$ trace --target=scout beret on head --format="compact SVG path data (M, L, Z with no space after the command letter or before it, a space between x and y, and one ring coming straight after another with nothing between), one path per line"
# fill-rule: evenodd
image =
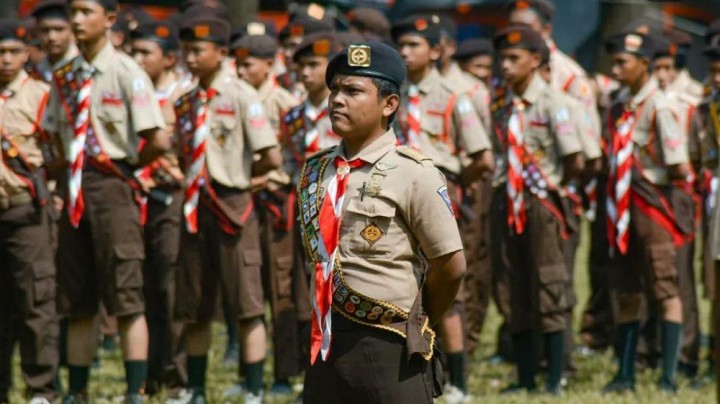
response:
M540 18L546 22L550 22L554 17L556 9L553 3L549 0L510 0L508 3L508 7L510 11L515 10L524 10L529 9L535 12Z
M231 32L231 26L226 20L211 16L205 15L192 19L188 19L182 23L180 31L180 39L184 41L208 41L216 43L220 45L227 46L229 43Z
M0 18L0 41L13 40L18 40L24 42L28 41L29 34L28 30L16 19L4 18Z
M675 57L678 51L678 47L665 37L657 36L652 36L653 51L652 58L653 59L664 57Z
M387 17L379 10L367 7L359 7L348 12L347 17L350 25L361 31L369 31L376 35L379 38L385 38L389 36L391 26Z
M457 36L457 25L451 17L444 14L437 14L438 22L441 34L442 35L453 40L455 40Z
M139 39L155 41L166 51L170 51L179 49L179 41L175 27L164 22L153 21L139 23L138 25L134 30L130 31L130 39Z
M546 45L541 35L526 25L511 25L499 31L495 36L493 42L496 50L500 50L510 48L519 48L528 50L534 52L541 52Z
M366 41L352 44L348 47L344 49L331 60L327 67L325 79L327 85L329 86L335 75L344 75L359 76L383 79L400 86L405 81L406 75L406 68L403 59L395 48L379 41Z
M651 36L636 32L631 32L629 33L621 33L613 35L606 41L605 47L607 54L624 53L628 53L643 57L652 58L655 50Z
M278 44L276 39L268 35L247 35L234 42L231 47L234 56L239 59L243 59L247 57L269 58L273 58L277 52L278 48Z
M317 33L306 36L303 40L301 44L297 46L293 55L293 61L297 63L301 57L308 56L317 56L331 58L337 54L342 49L342 45L334 33Z
M53 18L54 19L61 19L69 21L70 17L67 7L67 1L63 0L45 0L41 2L32 10L31 15L37 19Z
M400 37L407 34L411 34L420 36L426 39L431 46L438 44L440 37L440 21L438 16L418 15L414 15L405 18L399 21L392 26L391 34L393 41L397 42Z
M251 21L237 28L233 29L231 37L231 43L234 43L241 38L247 35L255 36L266 35L275 38L277 35L274 24L271 22L255 20L256 21Z
M116 11L118 6L118 0L93 0L102 6L105 10L110 11ZM75 0L68 0L66 4L73 4L71 3Z
M493 45L488 39L476 38L474 39L469 39L461 42L457 48L456 52L453 56L454 59L459 60L463 60L482 55L493 55Z

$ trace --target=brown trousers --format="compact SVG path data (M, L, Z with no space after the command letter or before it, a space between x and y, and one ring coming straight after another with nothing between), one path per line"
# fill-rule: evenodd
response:
M55 281L56 269L54 262L51 238L50 220L45 208L38 210L33 204L25 204L0 211L0 325L2 337L0 341L0 372L8 376L0 388L0 400L5 399L9 388L10 362L15 341L19 341L22 374L30 396L40 396L53 400L56 396L54 381L58 369L59 355L58 347L59 327L55 298L56 285Z
M183 197L182 191L175 191L170 193L173 199L169 206L150 198L148 201L147 216L144 233L146 257L143 267L145 300L149 337L148 372L147 386L152 394L162 386L173 387L185 386L187 378L181 341L182 327L174 321L173 314L175 299L175 277L178 270L178 260L180 240Z
M509 228L507 220L508 205L505 188L501 186L494 191L491 212L491 225L496 243L492 250L492 258L493 266L507 272L510 278L511 292L510 291L511 313L510 327L512 334L530 330L539 330L544 333L563 331L566 327L568 274L563 253L563 241L560 235L560 223L533 195L526 193L525 200L527 223L524 233L518 236Z
M346 404L385 403L391 404L400 403L433 403L433 374L430 363L418 355L408 358L407 354L406 341L399 335L383 330L354 323L339 314L333 314L333 337L330 352L326 362L319 357L317 361L306 370L303 403L321 404L340 403Z

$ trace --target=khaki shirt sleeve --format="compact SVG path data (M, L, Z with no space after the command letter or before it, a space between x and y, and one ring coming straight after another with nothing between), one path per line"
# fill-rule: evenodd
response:
M453 112L453 117L459 140L461 145L469 156L491 148L491 144L486 130L482 123L474 106L468 97L463 94L458 94Z
M120 81L123 88L123 92L127 98L129 114L134 131L139 134L140 132L156 129L165 129L166 126L160 106L155 94L153 85L146 73L137 66L132 66L126 71L130 76Z
M685 133L679 124L671 109L666 105L657 107L655 117L657 134L663 151L664 161L665 165L674 165L688 162L688 151Z
M562 156L566 156L584 151L581 139L582 133L579 132L579 128L577 123L577 119L570 104L566 101L559 97L552 97L550 108L550 119L552 130L555 136L559 154Z
M590 113L583 108L578 102L572 110L573 119L576 123L579 139L582 145L583 151L587 159L591 160L599 158L602 156L602 152L600 142L600 135L598 131L596 131L594 123Z
M257 93L253 93L248 90L241 90L242 97L240 100L240 108L242 116L242 122L249 150L254 153L277 145L277 137L272 128L264 108Z
M419 174L408 188L408 194L405 198L408 202L408 215L409 227L417 240L427 258L432 259L463 249L462 242L451 205L444 178L437 168L436 169L429 160L422 163L422 168L416 171Z

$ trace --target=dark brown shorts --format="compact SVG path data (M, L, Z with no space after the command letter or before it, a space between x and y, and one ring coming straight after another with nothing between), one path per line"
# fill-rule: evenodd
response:
M676 264L676 250L671 235L666 229L655 222L634 205L630 207L630 241L627 254L621 255L616 252L614 260L612 280L614 289L620 294L636 294L646 290L651 293L658 301L678 296L678 276Z
M57 257L58 275L58 306L60 312L71 317L83 317L96 315L101 300L109 314L115 316L125 316L144 312L145 306L142 289L143 283L142 268L144 257L143 231L140 222L138 205L134 202L132 189L120 179L87 169L83 174L82 182L85 208L79 228L73 228L64 209L59 224L59 241Z
M180 270L176 278L177 300L175 307L175 319L190 322L203 322L212 321L219 291L230 307L233 317L243 320L264 315L264 302L261 269L262 259L260 247L258 221L255 212L250 214L239 235L228 235L218 225L216 216L204 203L200 203L198 210L198 234L188 234L184 223L181 237L180 262ZM242 213L251 201L251 192L238 191L233 194L226 194L222 198L227 205Z

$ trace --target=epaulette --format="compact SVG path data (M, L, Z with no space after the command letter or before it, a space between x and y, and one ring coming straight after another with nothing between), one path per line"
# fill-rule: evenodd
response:
M328 154L333 151L337 148L336 144L335 146L331 146L327 148L318 151L310 155L306 158L306 161L309 161L313 159L316 159Z
M426 156L414 149L408 146L397 146L397 152L401 155L411 159L417 162L417 163L421 163L423 161L430 160L432 159Z

